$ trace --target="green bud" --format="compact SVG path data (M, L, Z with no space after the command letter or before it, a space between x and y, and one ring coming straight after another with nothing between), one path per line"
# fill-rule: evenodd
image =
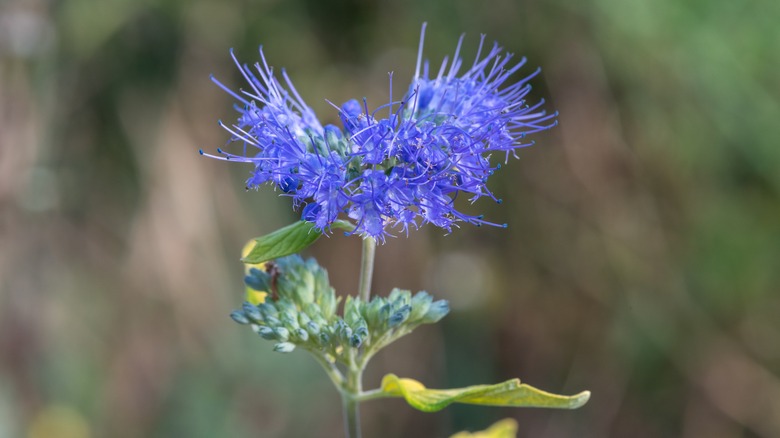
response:
M360 304L363 302L359 299L355 299L351 296L347 296L344 307L344 319L349 325L353 325L362 319L360 312Z
M353 333L353 331L342 319L338 319L335 324L333 328L334 328L333 332L338 336L343 343L348 343Z
M315 300L319 300L319 296L323 293L328 293L330 286L328 275L327 271L317 265L317 269L310 271L314 274L315 288Z
M330 321L336 313L336 309L338 305L338 300L335 295L335 291L331 287L327 286L327 292L321 293L319 301L319 305L322 317L327 321Z
M369 332L368 328L364 325L362 325L355 330L355 334L361 337L361 338L365 338L369 336Z
M242 306L243 312L248 319L254 322L261 322L264 320L263 316L257 307L250 303L246 302Z
M247 286L255 290L260 291L269 291L270 287L270 276L265 272L259 269L255 268L251 268L246 276L245 275L244 281Z
M393 307L399 307L410 302L411 298L411 292L408 290L403 290L398 288L394 288L391 292L388 297L388 301L390 301Z
M273 329L270 328L265 326L254 326L258 328L254 331L264 339L269 340L276 340L276 335Z
M313 320L320 318L322 318L321 314L321 310L319 305L315 303L308 303L302 309L305 314Z
M291 343L287 342L283 342L275 344L274 349L275 352L286 353L292 352L295 348L295 345Z
M263 302L257 306L260 311L265 318L272 317L278 317L278 312L276 308L273 304L267 302Z
M291 330L296 330L300 327L297 320L294 316L291 315L286 313L286 314L282 315L281 319L281 323L286 327Z
M320 333L320 329L319 325L312 321L311 321L305 325L308 332L312 335L317 335Z
M295 303L288 298L284 297L275 302L274 304L278 314L282 315L286 314L292 316L296 315L298 312L298 308Z
M362 345L363 341L362 337L356 333L351 336L350 336L349 340L350 346L354 348L358 348Z
M286 342L289 338L289 332L286 328L282 327L277 327L273 329L275 335L277 339L283 342Z
M325 138L327 145L330 149L338 152L344 154L347 150L347 143L342 135L335 129L325 129Z
M449 305L447 300L439 300L432 303L428 311L424 316L422 322L425 323L433 323L437 322L445 316L449 311Z
M411 312L411 305L405 305L392 314L388 320L388 326L392 328L397 326L407 320Z
M433 297L425 291L421 291L414 295L411 302L412 310L408 320L412 321L416 321L423 317L428 311L430 307L433 300Z
M299 338L302 342L306 342L309 338L309 336L308 332L301 328L297 328L294 332L297 338Z
M296 303L302 306L308 303L314 302L314 286L315 288L314 275L308 270L302 270L300 273L300 281L296 290Z
M384 304L384 299L375 296L365 308L365 316L368 323L371 327L379 327L381 318L380 313L381 308Z
M250 322L250 321L247 317L242 311L238 310L233 310L235 311L231 312L230 317L236 322L243 325L251 323Z

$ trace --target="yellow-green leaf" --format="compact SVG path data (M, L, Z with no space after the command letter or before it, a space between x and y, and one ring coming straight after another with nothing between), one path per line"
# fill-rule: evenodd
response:
M465 431L454 434L449 438L515 438L518 430L518 424L513 418L506 418L495 423L486 430L475 432L469 432Z
M546 392L525 384L521 384L519 378L492 385L478 385L453 389L429 389L414 379L400 378L390 373L383 378L381 388L384 393L388 396L405 398L408 404L421 411L430 412L438 411L453 403L460 403L491 406L516 407L529 407L574 409L583 406L588 400L591 392L585 391L572 396L559 395Z

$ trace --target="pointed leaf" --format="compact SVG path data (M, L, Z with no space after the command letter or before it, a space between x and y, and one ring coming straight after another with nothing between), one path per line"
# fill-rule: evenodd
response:
M322 233L316 229L313 223L305 221L299 221L263 236L254 239L254 245L247 255L241 259L245 263L252 264L256 264L271 260L296 253L304 249L313 243L320 237Z
M322 234L321 230L317 230L315 224L311 222L301 220L264 236L253 239L253 245L249 251L241 258L242 262L249 264L257 264L278 258L297 253L314 243ZM342 220L336 220L330 227L349 231L353 231L355 227L350 222Z
M511 418L506 418L495 423L485 430L476 432L467 432L465 431L454 434L449 438L515 438L518 430L518 425L517 421Z
M415 380L406 378L400 378L392 374L388 374L383 378L381 388L384 393L388 396L405 398L408 404L421 411L430 412L438 411L453 403L460 403L491 406L518 407L534 407L572 409L579 408L587 402L590 396L590 391L585 391L572 396L566 396L549 393L525 384L521 384L519 378L492 385L478 385L462 388L441 390L437 389L428 389L421 383Z

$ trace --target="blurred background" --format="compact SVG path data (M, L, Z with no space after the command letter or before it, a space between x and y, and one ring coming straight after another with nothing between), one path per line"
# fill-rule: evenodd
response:
M243 190L250 168L204 159L196 151L224 146L228 136L215 121L234 119L231 98L208 80L211 73L232 88L246 87L228 55L232 46L245 62L254 62L261 43L272 66L286 67L299 91L325 123L337 123L337 114L327 103L366 96L373 107L387 101L387 72L394 71L397 96L412 76L421 22L429 21L425 55L436 65L453 51L459 34L466 32L465 59L475 54L480 32L530 61L525 74L542 65L533 93L560 112L560 123L496 175L490 185L504 205L482 200L476 207L508 230L465 226L450 235L430 226L379 247L374 291L384 294L396 285L450 299L453 311L440 325L425 327L381 353L371 365L363 385L372 389L387 371L418 379L430 387L451 387L519 378L537 387L565 394L591 389L591 402L576 412L454 406L435 414L420 413L398 400L371 401L362 408L365 436L444 437L461 429L480 429L503 417L517 418L521 437L778 437L780 428L780 1L674 0L320 1L3 0L0 4L0 437L259 437L342 436L341 402L325 375L306 353L274 354L271 345L227 318L242 301L242 266L237 257L245 241L298 219L288 202L269 187L258 192ZM328 268L339 293L355 293L358 271L359 239L334 235L306 251Z

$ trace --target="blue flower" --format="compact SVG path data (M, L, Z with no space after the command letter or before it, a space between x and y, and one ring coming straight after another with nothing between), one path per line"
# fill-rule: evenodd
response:
M431 75L429 62L422 59L425 25L422 29L415 74L406 94L400 101L391 101L379 108L387 117L377 119L378 109L371 113L366 101L351 100L337 108L343 127L322 126L313 111L298 94L284 70L279 82L260 49L260 61L251 68L233 59L250 86L248 90L233 91L212 77L213 81L236 99L239 116L236 123L222 126L231 134L231 141L242 144L241 153L231 153L218 149L216 155L200 153L218 159L250 163L255 167L247 182L248 189L270 182L293 199L294 206L302 207L302 217L326 232L338 217L346 215L357 224L354 233L382 240L394 228L407 232L427 222L449 231L460 222L498 225L456 210L454 198L461 193L467 194L472 202L485 196L501 203L487 187L488 178L502 165L490 163L497 156L505 162L521 148L533 145L525 136L556 126L557 113L548 114L543 108L544 100L529 105L526 100L531 89L530 80L539 73L539 69L516 82L509 79L525 64L525 58L516 62L495 43L483 56L484 34L474 61L466 69L460 54L462 36L450 62L446 57L435 75Z

